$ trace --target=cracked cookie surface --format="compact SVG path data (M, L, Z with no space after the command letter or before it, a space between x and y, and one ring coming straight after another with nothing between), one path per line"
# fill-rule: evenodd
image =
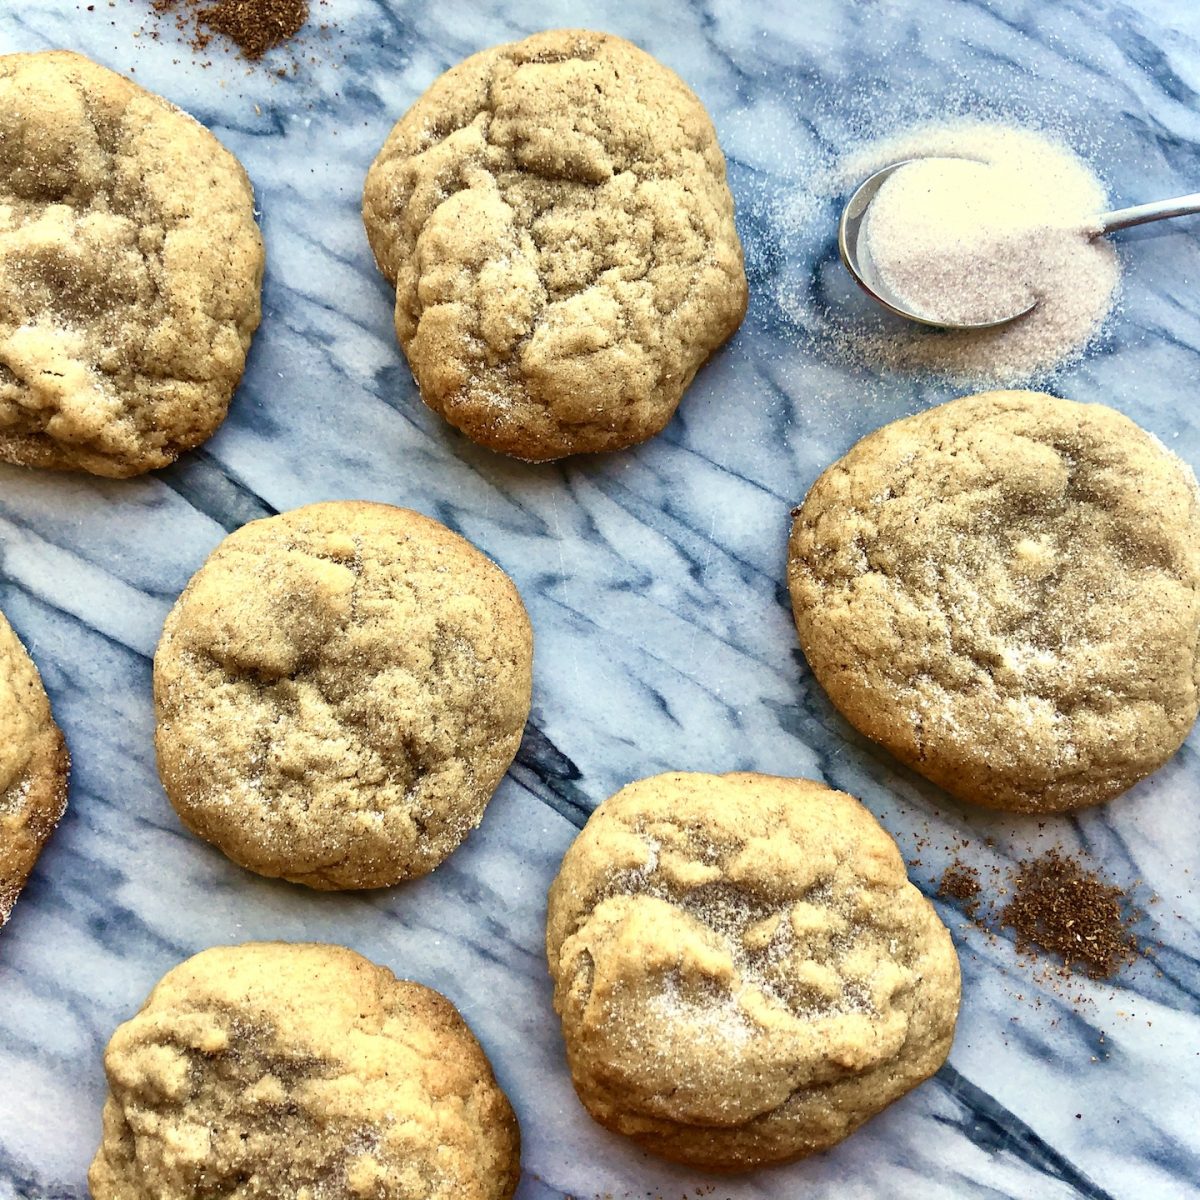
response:
M56 51L0 56L0 461L39 467L75 469L122 478L163 466L210 436L224 418L259 317L264 248L254 218L251 186L241 165L205 128L169 102L77 54Z
M395 126L370 170L364 192L364 222L378 265L396 289L395 328L425 403L482 445L534 462L625 447L661 431L702 363L737 329L746 309L747 287L724 162L711 121L694 93L669 69L624 39L581 30L555 30L475 54L440 77Z
M342 947L316 944L252 943L206 950L174 968L157 984L139 1013L116 1030L104 1055L110 1093L104 1107L102 1141L88 1176L94 1200L209 1200L256 1197L260 1200L510 1200L519 1177L519 1134L514 1114L480 1045L448 999L417 983L397 980L391 972Z
M523 604L510 578L475 547L437 522L409 510L364 501L316 504L248 524L225 539L195 575L168 617L153 665L159 771L167 793L185 824L248 869L324 889L385 886L432 871L476 825L519 745L531 700L532 634Z
M940 1067L950 1049L959 1000L959 967L950 937L931 907L909 882L895 842L856 799L809 781L748 774L712 775L687 773L656 776L630 785L600 805L567 853L550 893L546 945L573 1080L580 1098L595 1120L660 1155L712 1169L737 1170L802 1157L833 1145Z
M1033 812L1063 811L1108 800L1162 765L1177 750L1195 721L1200 700L1200 509L1192 471L1128 418L1102 405L1084 405L1033 392L995 392L959 399L887 426L864 439L819 478L796 513L790 541L789 579L799 639L816 678L848 721L910 766L962 799L997 808Z
M69 759L64 737L53 719L50 704L36 667L4 616L0 613L0 926L4 926L41 850L63 814L66 805Z

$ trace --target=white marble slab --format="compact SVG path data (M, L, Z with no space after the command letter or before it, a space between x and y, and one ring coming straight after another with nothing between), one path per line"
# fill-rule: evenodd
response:
M453 997L483 1041L522 1119L526 1199L676 1196L715 1181L714 1197L1116 1198L1170 1200L1200 1191L1200 943L1196 895L1200 769L1195 736L1162 772L1113 805L1048 825L965 810L858 738L833 712L799 657L782 584L788 513L821 469L873 427L952 393L839 365L805 329L833 276L832 209L799 222L792 201L812 158L859 131L955 109L1027 117L1071 131L1124 203L1200 187L1200 16L1192 0L1148 3L921 0L683 3L334 0L319 14L339 29L285 80L218 54L204 70L173 37L133 39L147 8L140 0L28 0L0 5L0 52L69 46L125 72L194 112L243 159L257 187L269 257L263 325L227 424L206 448L156 476L120 483L0 468L0 604L38 660L76 758L70 809L0 939L0 1199L81 1197L99 1132L103 1043L165 970L201 947L259 937L340 941ZM1115 881L1161 896L1139 929L1148 955L1112 986L1080 985L1090 1000L1076 1007L1034 982L1004 937L991 941L942 904L964 960L964 1006L949 1066L833 1152L791 1167L719 1182L656 1162L592 1124L575 1099L566 1074L541 947L546 887L585 813L627 780L668 768L751 769L816 777L860 795L920 863L913 878L931 893L959 835L972 863L1003 866L1053 838L1093 855ZM357 210L363 173L391 124L438 73L471 51L547 27L584 24L632 37L686 77L711 110L727 152L752 284L751 313L733 343L703 372L665 434L632 452L534 469L475 448L422 407L392 336L390 293L371 263ZM478 833L434 875L411 886L363 895L320 895L246 874L181 829L155 778L149 663L164 613L207 551L244 520L311 501L352 495L411 505L443 519L485 548L517 578L537 632L535 709L523 750ZM1200 260L1194 223L1130 236L1123 309L1098 352L1056 382L1063 395L1115 404L1199 466Z

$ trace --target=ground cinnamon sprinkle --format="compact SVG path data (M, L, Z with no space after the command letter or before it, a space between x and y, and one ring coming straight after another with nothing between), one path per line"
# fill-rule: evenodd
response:
M1153 947L1141 947L1132 932L1136 921L1145 914L1135 902L1132 892L1107 881L1058 846L1006 868L993 865L985 885L978 869L955 857L945 869L938 885L938 895L956 905L967 919L994 940L1002 927L1014 931L1016 949L1038 983L1052 988L1061 995L1065 982L1082 974L1096 981L1110 979L1143 954L1152 958ZM1077 1004L1089 1000L1085 992L1070 997Z
M980 902L979 897L982 889L976 869L962 863L959 859L956 859L944 870L939 887L939 894L946 898L961 900L964 914L973 919L976 915Z
M297 34L308 19L309 11L308 0L151 0L152 7L159 15L175 11L181 30L191 21L192 45L195 50L204 50L215 33L231 39L245 58L254 61L261 59L267 51L287 41Z
M999 914L1000 923L1015 932L1018 952L1027 953L1042 951L1060 957L1066 970L1082 969L1092 979L1107 979L1136 958L1138 945L1131 931L1132 916L1128 911L1128 897L1120 888L1105 882L1074 859L1051 850L1031 861L1019 865L1013 874L1014 894Z

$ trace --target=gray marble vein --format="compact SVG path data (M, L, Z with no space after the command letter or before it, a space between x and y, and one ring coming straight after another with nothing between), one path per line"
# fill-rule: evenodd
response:
M832 205L802 206L809 172L851 139L943 112L986 113L1062 129L1099 168L1119 204L1200 187L1200 15L1192 1L810 0L803 4L685 3L334 0L317 14L338 26L287 79L213 51L203 70L165 24L161 41L133 35L147 20L144 0L28 0L0 5L0 52L68 46L135 77L193 112L242 158L255 184L269 254L264 321L227 423L207 446L151 477L121 483L0 468L0 604L37 659L76 758L69 811L0 939L0 1200L81 1197L99 1131L103 1044L165 970L201 947L257 937L338 941L450 995L480 1036L520 1116L524 1138L523 1200L680 1195L714 1183L713 1197L1168 1200L1200 1195L1200 906L1197 902L1200 764L1195 736L1165 769L1107 808L1045 823L967 810L860 738L833 711L797 651L782 581L788 512L822 468L878 424L952 395L954 390L841 362L822 345L816 314L844 288L832 245ZM819 778L861 797L897 837L927 894L955 854L989 872L1054 842L1088 854L1144 902L1141 960L1113 983L1047 987L1020 962L1008 935L988 936L939 899L964 962L964 1002L955 1048L945 1069L835 1150L803 1164L720 1181L655 1161L592 1124L575 1099L566 1071L541 948L546 889L569 842L595 804L632 778L674 768L758 770ZM391 124L439 72L477 48L568 23L630 36L681 73L711 109L727 154L751 279L752 307L742 331L700 375L665 434L629 453L529 468L472 446L422 406L392 336L390 291L372 266L358 213L361 178ZM314 500L354 496L414 506L447 522L496 557L518 580L537 630L535 702L523 747L476 835L429 879L384 892L322 896L244 873L181 829L156 780L149 667L163 617L187 579L223 535L248 520ZM1118 406L1200 466L1200 250L1195 223L1129 234L1122 308L1095 353L1054 381L1054 391Z

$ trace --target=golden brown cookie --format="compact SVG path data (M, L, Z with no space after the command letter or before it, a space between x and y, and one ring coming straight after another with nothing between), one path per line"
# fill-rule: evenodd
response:
M64 738L53 719L49 701L36 667L4 616L0 613L0 928L5 924L43 846L63 814L66 805L69 758Z
M741 1170L802 1157L831 1146L938 1069L950 1049L959 1001L959 967L949 933L907 877L895 842L856 799L816 783L752 774L667 774L633 783L600 805L566 855L549 897L547 952L573 1080L580 1099L599 1123L666 1157L715 1170Z
M158 762L163 785L185 824L251 870L324 889L377 887L425 874L439 864L475 826L519 746L531 699L532 635L526 611L510 578L471 544L437 522L408 510L363 501L316 504L252 523L227 536L193 578L166 621L154 664Z
M104 1055L110 1092L104 1108L102 1141L88 1175L93 1200L196 1200L200 1197L255 1197L259 1200L510 1200L519 1177L519 1133L515 1117L481 1047L448 999L416 982L399 981L387 970L342 947L314 944L252 943L205 950L166 973L137 1015L116 1030Z
M1055 812L1107 801L1162 765L1176 751L1194 723L1200 703L1200 504L1192 470L1126 417L1102 405L1085 405L1034 392L1003 391L962 398L886 426L864 439L820 477L796 512L790 543L789 579L799 639L815 676L848 721L917 771L966 801L1014 811Z
M747 287L724 162L711 121L694 93L669 69L621 38L580 30L554 30L476 54L439 77L393 129L367 176L363 218L379 268L397 290L394 324L425 403L478 443L525 460L542 461L577 453L618 449L647 439L664 428L700 366L738 327L746 309Z
M166 465L211 435L224 418L259 317L264 248L254 218L251 186L241 165L206 129L167 101L79 55L58 51L0 56L0 461L39 467L76 469L121 478Z

